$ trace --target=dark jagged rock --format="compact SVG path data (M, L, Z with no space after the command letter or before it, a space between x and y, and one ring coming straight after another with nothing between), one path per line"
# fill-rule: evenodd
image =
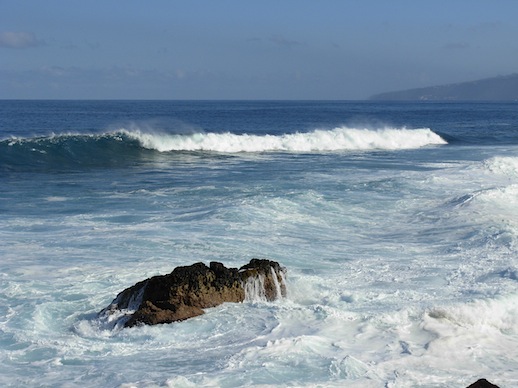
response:
M467 388L499 388L498 386L491 383L488 380L484 379L479 379L474 383L468 386Z
M225 302L241 302L248 298L257 298L271 301L286 295L286 287L283 279L285 270L280 264L274 261L258 259L252 259L249 263L239 269L233 268L227 268L220 262L211 262L209 267L202 263L198 263L188 266L177 267L170 274L153 277L140 282L119 293L109 306L102 310L99 314L109 320L115 317L118 326L131 327L137 325L146 324L150 325L180 321L203 314L203 309L217 306Z

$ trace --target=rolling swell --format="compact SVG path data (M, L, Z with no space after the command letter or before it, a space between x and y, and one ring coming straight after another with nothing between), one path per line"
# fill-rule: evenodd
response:
M138 158L144 151L137 141L121 133L114 132L96 135L90 134L68 134L29 138L13 138L0 141L0 171L33 171L78 170L86 168L96 168L120 166L124 166Z

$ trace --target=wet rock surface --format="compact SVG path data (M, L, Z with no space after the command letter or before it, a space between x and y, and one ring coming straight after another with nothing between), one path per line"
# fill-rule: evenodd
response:
M284 280L285 269L277 262L264 259L252 259L249 263L238 269L234 268L227 268L221 263L212 261L208 267L203 263L198 263L188 266L177 267L170 274L151 277L132 286L119 293L109 306L102 310L99 315L108 319L114 318L119 326L128 327L145 324L152 325L180 321L203 314L206 308L214 307L226 302L242 302L252 294L257 298L267 301L271 301L286 295L286 288Z
M479 379L474 383L468 386L467 388L499 388L498 386L491 383L488 380L484 379Z

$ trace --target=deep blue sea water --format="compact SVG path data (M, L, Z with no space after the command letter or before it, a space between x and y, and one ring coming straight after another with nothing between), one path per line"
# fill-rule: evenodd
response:
M465 387L482 376L503 387L518 386L518 103L393 103L318 101L3 101L0 105L0 386L98 387L293 386L310 387ZM218 306L193 319L175 324L117 330L96 316L120 291L147 277L171 272L175 266L215 261L237 268L255 257L277 260L287 268L288 298L271 303L256 301Z

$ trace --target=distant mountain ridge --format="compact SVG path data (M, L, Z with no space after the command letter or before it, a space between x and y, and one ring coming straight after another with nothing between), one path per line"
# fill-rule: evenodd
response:
M382 93L371 96L368 100L403 101L485 101L518 101L518 72L514 74L483 79L474 81L451 84L398 91Z

